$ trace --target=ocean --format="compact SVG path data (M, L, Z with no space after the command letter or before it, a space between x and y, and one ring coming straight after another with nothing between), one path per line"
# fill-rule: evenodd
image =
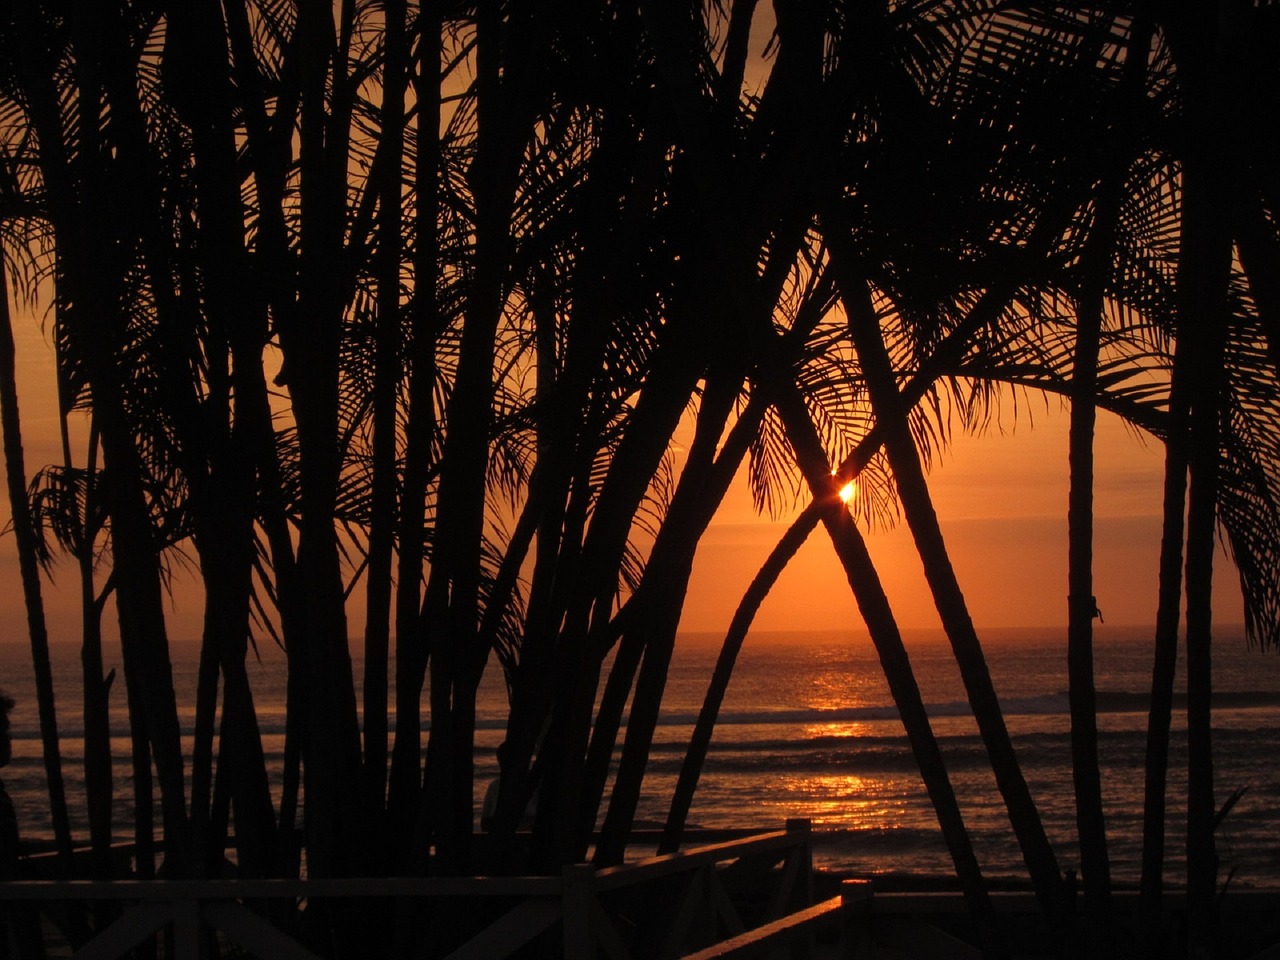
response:
M816 833L815 860L821 867L864 874L948 875L950 861L872 647L867 639L826 633L774 633L749 636L729 688L689 819L689 827L779 829L787 818L809 817ZM1216 795L1220 804L1237 787L1246 791L1219 829L1218 847L1224 875L1233 870L1233 885L1280 888L1280 654L1247 648L1241 630L1220 630L1214 641L1214 754ZM1069 739L1064 631L1007 629L982 631L985 653L1022 766L1062 869L1078 868ZM1139 870L1146 708L1151 659L1150 630L1099 626L1096 637L1100 751L1113 877L1120 883L1136 883ZM938 635L907 633L912 662L982 867L990 878L1026 875L948 646ZM677 646L638 816L639 826L658 827L665 820L670 794L718 652L718 636L683 635ZM13 714L14 760L0 775L13 798L24 836L37 841L50 835L29 651L21 644L0 644L0 686L19 702ZM75 831L86 837L82 796L82 756L77 647L59 644L53 652L64 770ZM279 650L265 647L250 669L268 756L278 762L284 739L284 660ZM1186 765L1185 711L1175 705L1169 785L1166 877L1177 883L1183 866ZM504 686L492 665L481 692L476 803L496 770L495 749L502 738L506 712ZM128 758L122 683L115 684L112 699L119 838L129 837ZM195 688L196 645L174 644L173 661L182 719L189 732ZM118 653L107 653L108 666L119 664Z

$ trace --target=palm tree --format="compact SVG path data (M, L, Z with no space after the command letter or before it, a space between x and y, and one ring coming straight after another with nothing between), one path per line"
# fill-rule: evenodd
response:
M26 109L25 121L37 135L41 146L37 161L60 254L57 283L65 308L59 312L60 331L74 352L66 355L71 379L92 392L110 479L103 492L111 520L125 668L138 727L150 744L159 773L170 861L178 872L186 865L186 821L182 757L168 657L159 553L147 500L147 471L138 450L134 425L129 422L125 368L114 362L129 319L123 303L129 272L122 258L135 249L136 228L146 222L149 210L136 221L106 213L121 191L135 191L142 168L129 165L136 157L113 158L100 147L106 132L132 147L137 95L122 79L133 70L130 45L102 41L120 36L125 24L106 13L98 26L78 19L69 35L65 20L23 6L12 14L25 39L17 63L17 79ZM63 65L56 57L66 49L83 68L72 91L60 91L55 84ZM78 115L96 119L67 128L61 107L64 103L80 108ZM111 257L98 256L94 250L113 250Z
M1181 237L1179 334L1191 348L1188 368L1190 411L1188 442L1189 483L1186 563L1187 627L1188 821L1187 832L1188 938L1191 949L1207 949L1213 940L1212 919L1218 863L1213 834L1214 805L1210 714L1212 613L1210 608L1219 470L1222 365L1226 336L1226 300L1232 252L1230 224L1218 214L1231 201L1227 187L1232 166L1229 113L1223 113L1231 94L1219 44L1229 39L1215 30L1206 35L1178 37L1186 47L1182 61L1188 128L1192 136L1182 168L1183 216ZM1225 140L1207 139L1221 133Z
M30 43L13 54L59 249L61 380L102 432L116 584L120 583L143 837L151 750L156 752L170 834L181 847L181 764L161 694L138 683L139 670L161 667L159 584L170 545L190 537L206 594L206 630L192 776L193 870L219 849L233 804L241 869L295 871L279 842L292 834L304 775L310 870L469 869L477 683L491 660L506 673L511 698L494 863L499 866L529 795L544 791L536 833L545 868L580 856L603 807L602 862L622 857L636 808L695 547L730 477L748 455L762 502L796 476L789 443L815 499L785 546L824 520L869 624L971 904L985 918L981 876L886 601L852 518L831 498L830 463L863 474L862 518L896 510L890 468L977 691L986 732L1001 740L998 712L923 483L931 441L945 437L943 390L977 415L997 379L1073 395L1082 454L1094 402L1178 444L1180 432L1142 372L1167 370L1168 294L1159 256L1134 255L1140 215L1163 229L1165 206L1135 188L1173 175L1128 138L1081 159L1065 143L1082 124L1058 102L1063 88L1116 90L1120 48L1142 43L1126 14L1013 13L995 4L780 5L769 82L754 92L746 68L755 6L603 5L596 11L357 2L293 5L201 1L170 11L101 12L103 31L62 19L59 4L3 11ZM1270 402L1233 370L1223 394L1216 508L1249 583L1266 584L1275 558L1245 520L1273 503ZM259 624L285 643L290 663L285 785L276 827L245 669L246 641ZM1274 371L1254 355L1266 269L1226 289L1229 364ZM355 579L367 587L363 757L344 613ZM387 781L387 686L392 568L396 568L396 737ZM1015 812L1043 889L1058 882L1030 804ZM1274 229L1240 214L1241 261L1275 263ZM677 834L715 710L711 694L671 817ZM696 432L679 478L670 469L673 435L687 415ZM628 696L633 704L614 791L605 788ZM273 339L285 361L272 397L263 356ZM431 732L423 777L421 701L429 668ZM745 608L726 646L719 690L746 628ZM78 524L90 575L96 531L88 510ZM996 768L1018 794L1016 764L998 743ZM1106 890L1105 870L1086 866L1086 893ZM1196 489L1203 493L1211 445L1203 435ZM1046 306L1055 295L1073 304L1074 325ZM849 317L830 312L836 275ZM105 217L125 195L136 201L125 217ZM386 802L388 849L375 842ZM1261 627L1276 607L1250 604ZM91 455L84 487L102 480Z
M52 822L62 872L69 872L72 840L62 772L56 709L39 571L39 545L26 490L25 469L15 372L15 348L10 314L6 257L0 248L0 426L2 430L7 483L13 530L17 545L35 676L42 743Z
M393 539L396 526L396 405L400 375L398 357L401 334L402 189L404 160L405 90L409 80L406 29L407 4L402 0L393 0L384 7L385 20L382 89L382 181L379 187L377 321L373 407L374 447L366 611L363 713L364 731L364 811L362 819L374 836L371 849L382 850L384 840L378 835L386 800L388 676Z
M1113 259L1118 220L1145 86L1147 59L1152 37L1151 23L1144 20L1131 26L1117 96L1126 99L1106 112L1115 114L1111 144L1095 206L1094 222L1080 259L1080 285L1076 298L1077 334L1071 384L1069 531L1068 644L1069 684L1072 724L1073 771L1077 797L1077 819L1086 903L1103 949L1108 949L1106 932L1111 924L1110 877L1098 752L1096 701L1093 670L1093 620L1100 615L1094 598L1092 559L1094 432L1104 298Z
M421 697L429 647L418 629L427 521L427 493L437 437L434 393L437 369L436 340L441 324L437 291L441 270L439 215L441 188L441 65L444 45L442 16L435 6L419 11L418 48L414 74L414 89L417 111L414 128L413 178L415 198L413 221L417 240L412 259L415 289L407 307L409 326L406 349L407 385L405 428L406 437L399 511L395 622L396 640L395 713L397 721L388 785L388 838L412 832L421 800Z
M820 441L797 390L779 381L775 389L779 413L787 427L787 436L817 502L825 505L821 516L838 554L877 651L948 847L972 917L978 925L986 954L999 952L994 918L978 863L970 841L896 623L873 564L850 513L844 507Z
M828 135L827 127L809 124L822 74L821 21L788 7L778 21L778 58L757 104L738 121L739 88L707 75L692 54L709 43L702 24L647 5L641 15L655 41L664 97L672 104L689 163L675 174L689 176L698 189L691 211L690 260L706 264L705 283L687 292L694 305L720 299L733 326L720 322L683 344L706 377L693 444L637 592L629 605L626 633L647 638L622 757L596 855L597 863L619 860L631 825L695 547L757 430L767 406L758 399L745 404L724 443L719 444L745 374L769 341L765 335L781 302L794 301L793 315L784 319L790 341L802 341L826 311L831 293L820 272L810 269L804 195L790 186L807 166L810 151ZM605 761L613 747L608 727L598 721L592 790L603 789ZM619 714L623 696L608 697L629 688L632 662L621 653L605 696ZM733 195L751 186L770 186L750 208L734 208ZM722 345L735 335L743 344L728 351ZM720 104L701 96L700 88L723 98Z
M204 387L173 384L195 400L171 396L164 402L202 407L206 415L184 421L200 428L177 434L182 470L189 488L194 537L206 597L193 757L192 815L196 846L211 870L220 870L226 825L211 822L212 756L218 675L225 679L219 769L231 786L240 866L245 875L260 875L274 870L275 828L257 720L244 666L251 609L255 503L254 446L261 419L269 417L258 386L266 331L266 308L260 297L236 295L236 280L249 271L239 203L242 179L237 169L233 96L227 47L202 40L222 33L220 12L210 4L188 4L167 19L162 69L166 95L189 132L198 231L195 244L172 243L190 256L189 269L202 278L203 302L190 298L203 313L198 352L190 366L207 368Z

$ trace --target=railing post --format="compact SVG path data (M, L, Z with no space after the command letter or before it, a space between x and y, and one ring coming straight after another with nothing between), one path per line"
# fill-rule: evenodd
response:
M184 899L173 902L173 936L177 960L205 960L207 953L205 941L205 932L202 928L198 901L194 899Z
M790 900L791 909L802 908L812 905L814 901L813 886L813 866L811 821L807 818L789 818L784 822L787 833L795 839L797 847L788 853L788 860L794 857L797 869L795 876L798 885Z
M792 913L810 906L814 903L811 822L808 818L788 818L785 822L785 828L794 845L788 850L786 874L791 878L792 888L785 902L784 912ZM814 953L812 934L806 934L791 946L789 953L792 960L810 960Z
M589 863L566 864L562 872L563 886L562 899L564 960L596 960L596 942L593 919L595 892L595 870Z
M874 890L872 879L846 879L841 882L841 915L843 954L845 960L862 960L871 956L871 922Z

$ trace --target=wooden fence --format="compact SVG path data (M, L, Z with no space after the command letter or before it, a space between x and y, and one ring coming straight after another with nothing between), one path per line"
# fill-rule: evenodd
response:
M115 960L158 934L167 933L175 960L205 960L211 941L210 929L252 956L284 960L320 960L316 953L265 918L261 906L272 901L301 905L319 902L423 902L422 910L448 911L452 902L501 904L499 915L448 954L448 960L501 960L538 937L554 936L556 924L565 960L670 960L781 919L812 905L812 854L808 821L788 821L786 829L600 869L582 863L565 867L560 876L528 877L26 881L0 884L0 901L34 901L46 909L70 902L115 902L123 908L119 917L74 951L74 960Z
M959 893L874 892L871 880L844 880L838 896L813 904L810 836L807 821L789 821L787 830L755 835L598 870L586 864L569 865L560 876L274 880L80 881L29 881L0 883L0 901L34 901L47 909L60 903L113 901L125 908L120 917L73 953L75 960L115 960L159 933L166 933L173 960L205 960L214 931L248 955L283 960L321 960L316 954L263 916L262 904L274 901L293 905L327 900L358 904L421 902L423 914L484 902L498 907L493 918L447 954L448 960L497 960L511 956L539 936L550 954L570 960L746 960L764 957L812 958L818 955L862 960L886 949L898 957L977 957L978 951L947 933L941 920L967 912ZM1224 915L1280 916L1280 892L1233 890L1219 906ZM1031 892L992 892L996 913L1035 919L1040 911ZM1118 916L1136 910L1136 893L1120 891L1113 897ZM1166 896L1166 909L1175 913L1183 909L1178 895ZM1257 956L1280 960L1280 947L1270 947Z

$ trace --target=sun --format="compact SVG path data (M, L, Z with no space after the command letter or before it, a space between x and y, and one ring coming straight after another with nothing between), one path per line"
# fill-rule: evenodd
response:
M850 503L857 494L857 488L856 481L851 480L840 489L839 494L840 499L845 503Z

